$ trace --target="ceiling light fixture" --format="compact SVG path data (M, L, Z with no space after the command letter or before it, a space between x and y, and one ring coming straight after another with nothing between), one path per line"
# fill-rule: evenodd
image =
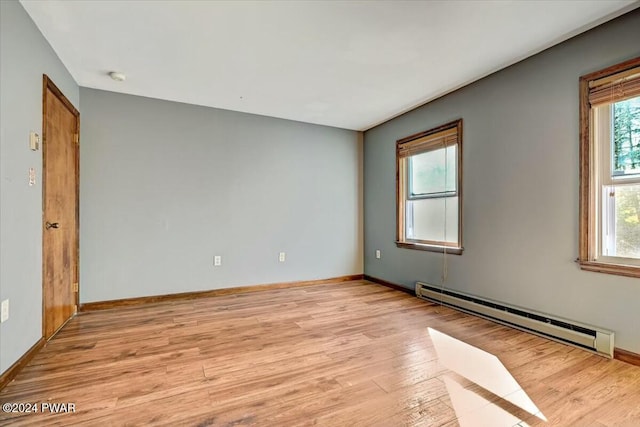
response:
M124 73L112 71L107 74L114 80L120 82L126 80L126 76Z

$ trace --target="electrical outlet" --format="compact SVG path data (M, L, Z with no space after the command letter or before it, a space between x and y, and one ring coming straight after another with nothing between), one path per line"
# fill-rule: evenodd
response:
M1 304L1 308L0 323L5 322L9 317L9 300L7 299L3 300Z
M214 256L214 266L221 266L221 256Z
M280 252L279 255L279 262L285 262L286 258L286 256L285 252Z
M381 257L381 252L380 250L376 250L375 253L375 257L376 259L380 259Z

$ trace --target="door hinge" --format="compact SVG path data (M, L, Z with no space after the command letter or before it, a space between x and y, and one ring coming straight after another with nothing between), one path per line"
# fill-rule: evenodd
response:
M79 144L79 134L75 133L73 136L73 140L75 144Z
M72 284L72 288L73 292L78 292L79 290L79 284L76 282Z

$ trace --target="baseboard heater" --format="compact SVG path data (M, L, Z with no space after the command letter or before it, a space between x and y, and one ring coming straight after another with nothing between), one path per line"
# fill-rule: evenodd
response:
M601 355L612 358L614 349L614 332L540 313L486 299L482 299L475 296L435 286L420 282L416 282L415 289L416 295L420 298L441 304L512 327L546 337L561 342L570 344L593 351Z

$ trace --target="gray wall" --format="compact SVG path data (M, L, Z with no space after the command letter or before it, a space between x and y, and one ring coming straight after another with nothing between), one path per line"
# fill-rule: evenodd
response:
M82 88L81 155L81 249L80 272L81 302L88 302L258 284L327 278L362 273L361 140L356 132L266 117ZM213 255L222 255L222 267L213 267ZM286 251L286 262L278 263L279 251Z
M578 251L578 79L581 75L640 55L640 11L635 11L366 132L364 144L365 196L365 274L412 287L417 280L442 284L443 254L395 248L395 140L461 117L464 121L464 252L462 256L447 255L448 275L446 287L615 330L617 347L640 353L640 280L580 270L575 261ZM382 250L382 259L375 260L375 249Z
M0 325L0 373L5 371L42 336L42 234L41 230L42 210L42 151L30 152L28 144L30 131L35 131L41 135L42 119L42 74L46 73L56 84L73 104L78 107L79 89L75 82L30 18L18 2L2 0L0 4L0 245L0 300L10 299L10 319ZM37 185L28 187L28 169L34 166L37 176Z

